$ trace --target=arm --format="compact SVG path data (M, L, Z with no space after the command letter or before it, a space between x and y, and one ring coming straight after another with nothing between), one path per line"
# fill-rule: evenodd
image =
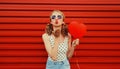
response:
M53 49L50 45L49 38L47 34L46 33L42 35L42 38L45 45L46 50L49 56L54 60L58 59L57 58L57 54L58 46L58 41L56 37L55 39L55 43Z
M70 58L73 56L74 50L77 44L78 46L79 44L79 39L77 39L73 40L73 43L72 40L70 33L69 35L69 39L68 43L69 47L68 45L68 50L67 57Z

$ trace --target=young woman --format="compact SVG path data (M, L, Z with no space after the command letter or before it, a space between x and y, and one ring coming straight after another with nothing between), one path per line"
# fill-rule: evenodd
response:
M54 10L51 14L50 17L50 21L51 21L46 27L45 33L42 36L43 41L47 52L48 54L48 59L46 65L46 69L70 69L70 65L68 60L71 56L72 58L72 56L74 52L75 46L79 44L79 39L76 39L72 41L72 39L70 33L69 34L67 26L64 21L65 17L63 13L62 12L58 10Z

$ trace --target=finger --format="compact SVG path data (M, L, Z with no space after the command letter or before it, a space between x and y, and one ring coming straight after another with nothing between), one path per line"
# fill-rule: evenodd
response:
M76 42L74 40L72 43L72 46L76 46Z
M62 23L65 24L65 22Z

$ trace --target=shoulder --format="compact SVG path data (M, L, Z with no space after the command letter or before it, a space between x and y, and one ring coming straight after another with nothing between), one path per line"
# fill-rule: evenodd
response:
M44 33L43 35L42 33L42 38L45 39L46 39L50 36L46 33Z
M47 36L47 33L43 33L45 34L42 34L42 38L43 37Z

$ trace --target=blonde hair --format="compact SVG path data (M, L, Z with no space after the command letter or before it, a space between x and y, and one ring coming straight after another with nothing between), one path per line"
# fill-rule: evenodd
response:
M62 27L61 32L64 37L67 36L68 36L68 28L66 24L62 24ZM47 24L45 31L48 35L51 35L53 30L53 26L50 22L49 24ZM51 13L50 18L51 20L51 17L54 12L59 12L63 17L63 21L65 17L63 13L64 12L62 12L59 10L55 10Z
M55 12L57 12L61 14L63 18L63 22L65 18L65 16L62 11L58 10L55 10L51 12L53 13L50 14L50 22L51 20L52 14Z

